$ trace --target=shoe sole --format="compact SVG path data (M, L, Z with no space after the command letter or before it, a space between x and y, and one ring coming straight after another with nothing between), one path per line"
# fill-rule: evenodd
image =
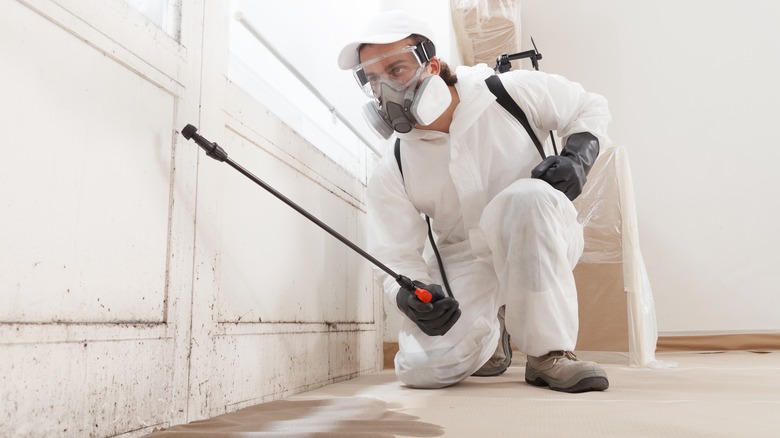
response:
M604 391L610 386L606 375L600 372L588 371L576 375L564 382L556 382L552 379L549 381L539 372L531 368L526 373L525 380L528 384L539 387L548 387L553 390L562 392L573 393L579 393L593 391Z
M472 374L472 376L481 377L492 377L501 375L505 372L511 363L512 357L512 352L510 342L510 336L505 329L502 333L502 345L505 355L505 360L499 365L495 367L486 369L481 369Z

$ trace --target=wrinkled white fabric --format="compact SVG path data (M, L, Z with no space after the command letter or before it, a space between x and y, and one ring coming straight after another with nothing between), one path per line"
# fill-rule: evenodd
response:
M422 257L428 230L421 213L429 215L453 294L460 304L461 318L445 336L431 337L424 334L406 317L398 337L399 351L394 361L399 380L413 387L441 387L457 383L472 374L493 354L498 338L497 308L506 303L506 324L514 343L526 354L541 355L552 350L573 350L577 332L576 290L571 272L582 250L582 228L576 222L576 210L565 196L541 181L529 179L531 170L542 160L521 124L496 102L483 80L494 72L484 64L457 68L459 101L448 133L414 129L401 137L403 180L392 152L384 155L368 186L368 251L397 273L421 282L442 284L435 257L426 260ZM543 144L553 129L564 139L575 132L590 132L599 138L602 150L610 145L606 127L611 120L604 97L584 91L580 85L559 76L532 71L519 70L500 75L505 88L525 112ZM393 278L376 268L392 309L399 287Z
M486 207L479 225L486 235L499 285L499 301L506 304L505 323L514 343L525 353L532 356L542 356L552 351L574 351L578 329L577 295L572 272L583 250L584 245L582 227L577 221L577 211L565 195L545 182L537 179L520 179L498 194Z

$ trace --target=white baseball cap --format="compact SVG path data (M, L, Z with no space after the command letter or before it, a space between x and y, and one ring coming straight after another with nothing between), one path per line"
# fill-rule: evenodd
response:
M369 20L357 39L345 45L338 56L338 64L341 69L347 70L359 64L360 62L358 50L362 44L386 44L396 42L408 37L413 34L419 34L434 42L434 32L426 23L408 15L405 11L395 10L382 13Z

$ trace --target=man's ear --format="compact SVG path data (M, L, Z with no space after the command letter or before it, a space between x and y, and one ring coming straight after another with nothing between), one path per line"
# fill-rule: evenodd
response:
M437 75L440 73L441 69L441 64L439 58L434 56L429 62L427 68L432 75Z

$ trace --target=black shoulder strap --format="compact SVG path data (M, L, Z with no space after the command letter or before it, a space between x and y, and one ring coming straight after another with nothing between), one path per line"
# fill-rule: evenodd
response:
M526 116L522 110L507 92L499 77L495 75L491 75L485 81L489 89L496 97L497 102L516 118L523 126L534 143L542 158L545 159L546 157L543 147L541 143L532 129Z
M403 180L403 171L401 163L400 148L400 138L396 138L394 149L394 153L399 170Z

